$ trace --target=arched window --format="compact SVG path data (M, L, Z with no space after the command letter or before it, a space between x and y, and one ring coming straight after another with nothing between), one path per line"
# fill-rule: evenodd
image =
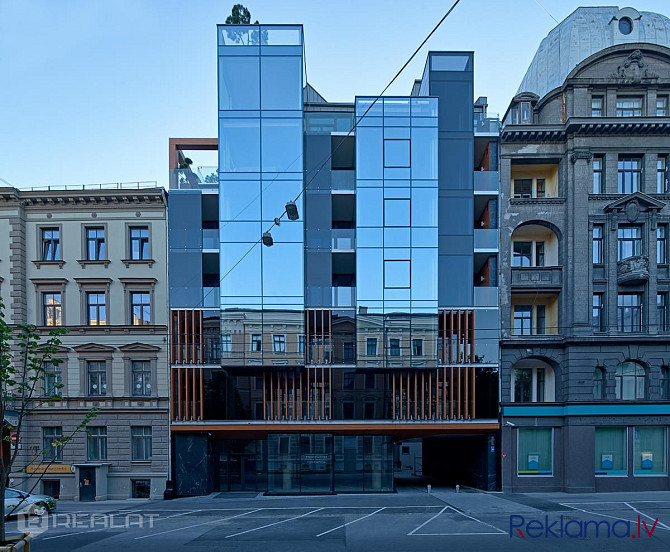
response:
M616 399L625 400L629 400L644 399L646 395L646 373L644 367L639 363L632 361L625 361L617 366L616 370L615 379L616 384L615 391Z
M660 388L660 395L662 399L670 399L670 367L666 366L661 367Z
M598 400L605 398L605 373L602 367L596 367L593 372L593 398Z
M513 402L554 402L554 373L552 368L544 362L539 361L537 362L522 360L513 371Z

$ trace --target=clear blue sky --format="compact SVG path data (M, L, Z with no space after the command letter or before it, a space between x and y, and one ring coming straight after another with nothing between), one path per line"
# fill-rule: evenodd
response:
M0 0L0 177L18 187L152 180L167 186L167 138L216 136L216 23L223 23L235 1L227 0ZM353 101L354 95L374 95L382 89L449 7L453 0L245 0L253 18L265 23L303 23L305 32L308 81L329 101ZM420 78L427 50L475 50L475 96L488 95L491 112L504 112L540 42L556 23L535 0L463 0L388 93L407 95L415 78ZM606 1L538 0L559 22L580 5L609 5ZM642 11L654 11L670 15L669 0L640 0L630 6Z

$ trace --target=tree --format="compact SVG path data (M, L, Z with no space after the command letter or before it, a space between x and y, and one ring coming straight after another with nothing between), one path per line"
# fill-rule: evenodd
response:
M250 12L244 5L240 4L235 4L232 9L231 14L226 19L225 24L230 25L249 25L251 20L251 16ZM260 24L256 20L254 24Z
M268 34L266 29L259 34L258 30L239 30L230 28L225 30L228 37L232 42L247 44L267 44L268 40ZM235 4L231 10L231 14L225 20L225 25L251 25L251 15L249 10L242 4ZM252 25L260 25L257 19Z
M20 447L21 435L26 417L36 412L36 408L46 401L60 398L61 382L46 371L47 365L56 366L63 361L56 357L61 341L61 337L68 332L63 328L53 328L44 342L35 326L26 324L13 327L5 321L4 304L0 301L0 419L2 424L0 431L0 545L6 542L5 518L20 509L23 500L10 511L5 511L5 490ZM41 450L29 460L35 461L41 456L51 459L45 468L40 471L29 492L33 491L45 475L47 467L56 460L55 447L64 447L78 433L87 429L87 425L95 418L99 409L95 407L90 409L73 431L51 444L52 450ZM40 382L44 382L48 397L42 399L37 396ZM12 417L11 432L8 430L6 418L10 412Z

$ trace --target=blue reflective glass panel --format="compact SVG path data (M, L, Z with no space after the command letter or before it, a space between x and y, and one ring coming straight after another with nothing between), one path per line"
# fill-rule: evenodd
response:
M278 172L291 171L302 172L302 119L262 119L262 167L264 172Z
M260 303L261 289L261 244L254 245L252 250L247 254L252 245L247 243L227 243L220 246L220 267L221 275L227 275L220 281L221 296L241 296L252 297L257 296ZM239 261L238 266L233 267Z
M260 209L261 199L261 186L259 181L223 181L220 186L220 220L235 220L242 221L259 220L261 213Z
M356 170L357 178L366 179L381 179L383 176L383 128L368 127L360 128L356 128L356 143L357 147L356 158Z
M288 201L293 201L301 191L303 185L302 181L270 180L265 180L262 182L263 192L262 208L263 216L263 220L271 221L282 214ZM304 217L304 213L302 209L302 203L299 198L297 205L299 217ZM282 226L287 219L285 216L282 222Z
M412 188L411 214L413 226L438 226L438 190L435 188Z
M262 234L262 229L260 221L252 222L242 222L238 221L232 222L224 222L221 223L219 234L221 242L241 242L252 243L258 241Z
M410 167L410 140L402 139L384 139L384 166L388 168L401 168Z
M410 247L410 228L384 228L384 247L403 248Z
M410 288L410 260L386 260L384 263L384 288Z
M304 292L303 277L303 260L304 256L302 243L276 243L271 247L263 247L263 287L264 303L271 301L273 296L283 296L302 297Z
M383 226L383 190L380 188L365 188L357 190L356 201L357 226L365 227L379 227Z
M384 225L387 227L410 227L410 199L384 199Z
M302 106L302 58L298 56L263 56L261 60L261 108L265 110L300 110Z
M412 165L411 170L412 178L421 179L436 179L438 176L438 143L437 128L412 128L412 143L411 147Z
M356 231L356 247L379 247L382 242L383 236L383 232L381 228L362 228L358 227Z
M260 172L260 127L258 119L220 119L219 142L219 164L221 172Z
M258 110L260 106L260 89L259 56L219 56L219 110Z
M383 296L383 258L381 249L364 248L357 250L356 258L356 272L358 276L357 282L357 300L382 300Z
M438 252L437 248L420 248L412 250L411 276L412 288L412 300L437 300L437 279L438 271L437 264Z

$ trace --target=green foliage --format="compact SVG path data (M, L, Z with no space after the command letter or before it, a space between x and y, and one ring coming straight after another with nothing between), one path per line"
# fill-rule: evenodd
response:
M205 183L214 183L218 182L218 176L216 172L213 172L205 176L205 180L204 178Z
M260 33L256 30L249 31L245 30L226 29L225 31L229 39L237 43L248 44L267 44L268 35L266 30ZM235 4L231 10L231 14L225 20L225 25L251 25L251 15L249 10L242 4ZM258 25L260 21L256 20L252 25Z
M240 4L235 4L231 11L231 15L226 18L225 24L240 25L246 25L250 24L251 16L250 12L244 5Z

